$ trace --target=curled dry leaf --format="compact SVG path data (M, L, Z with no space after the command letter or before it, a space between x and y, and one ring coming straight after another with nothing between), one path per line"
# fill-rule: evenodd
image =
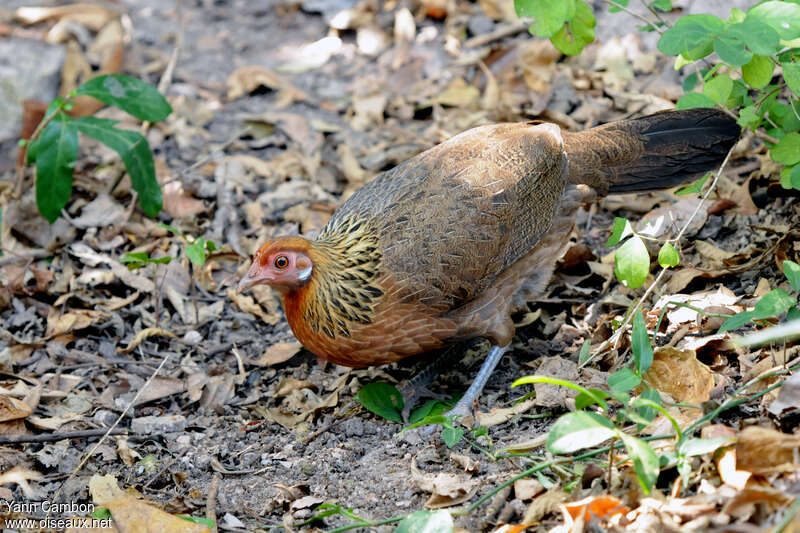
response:
M0 394L0 422L5 422L13 420L24 419L31 415L32 409L28 404L21 400L5 394Z
M787 434L771 429L755 426L749 426L740 432L736 445L737 468L746 471L762 475L785 472L800 472L800 464L796 453L800 445L800 436Z
M226 83L227 89L227 99L232 100L250 93L263 86L269 89L279 91L275 108L280 109L284 108L295 102L302 102L308 98L307 94L293 86L290 82L275 72L267 68L253 65L241 67L233 72L228 78Z
M480 467L480 463L467 455L450 452L450 459L452 460L467 472L473 473L477 473Z
M431 494L424 506L429 509L443 508L453 506L468 500L477 488L478 480L459 475L442 472L435 474L424 473L417 468L415 459L410 466L413 480L420 489Z
M709 400L711 391L714 387L714 377L710 369L696 358L696 353L691 350L680 350L670 347L662 347L655 350L652 367L643 376L645 382L654 388L669 394L678 402L698 404Z
M542 94L549 90L551 81L556 71L555 62L563 55L547 39L531 39L520 45L519 62L526 85L534 92Z
M49 312L47 322L46 337L50 338L65 334L76 330L83 329L107 319L109 315L104 312L95 310L73 310L61 315L59 310L53 307Z
M481 94L477 87L468 84L463 78L457 77L438 95L438 103L442 105L457 107L466 107L474 105L479 99Z
M536 399L532 398L506 408L494 407L487 413L479 412L477 416L477 421L480 426L490 427L504 423L516 416L527 411L537 404Z
M258 317L266 323L272 325L274 325L278 323L280 317L275 313L267 313L262 307L258 305L252 297L248 295L238 293L235 289L229 289L226 294L240 310Z
M151 337L158 336L162 336L170 338L176 338L175 334L165 329L161 328L152 327L150 328L146 328L137 333L133 339L126 348L118 348L118 352L127 354L130 353L140 345L145 340Z
M0 486L10 484L14 484L18 486L25 497L32 500L36 498L39 491L30 485L29 481L38 481L42 479L42 474L25 468L21 466L16 466L11 469L1 474L0 475Z
M570 525L577 520L587 523L593 518L609 518L614 515L628 513L630 510L620 500L613 496L609 495L602 495L600 496L591 496L578 501L562 504L562 512L566 523Z
M721 479L726 484L738 490L743 490L752 474L746 471L737 469L736 451L735 446L731 445L719 449L714 452L714 461ZM734 439L736 436L736 430L722 424L713 424L702 429L701 437L705 439L718 438L723 438Z
M252 362L254 364L258 366L271 366L282 363L290 359L302 349L302 345L298 342L279 342L272 345L256 360Z
M129 495L125 495L121 498L107 502L103 506L111 513L115 526L121 531L141 531L143 524L147 524L146 531L158 531L164 533L210 533L210 529L204 525L190 522L179 517L165 512L153 505Z
M162 187L163 195L163 209L171 218L180 218L193 216L204 212L206 209L204 202L191 196L184 188L180 181L174 180L168 182Z
M55 7L19 7L15 13L15 18L25 24L35 24L50 19L71 20L83 25L96 32L103 28L111 20L117 16L114 12L98 4L82 3L78 3Z
M524 501L531 500L546 490L544 487L538 480L530 478L523 478L514 482L514 493L516 498Z

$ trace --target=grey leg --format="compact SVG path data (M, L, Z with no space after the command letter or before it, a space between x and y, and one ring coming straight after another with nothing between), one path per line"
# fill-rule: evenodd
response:
M508 345L503 347L496 346L492 346L487 356L474 380L467 391L458 402L454 408L444 415L452 415L465 416L472 413L472 405L482 392L489 378L504 354L508 350Z

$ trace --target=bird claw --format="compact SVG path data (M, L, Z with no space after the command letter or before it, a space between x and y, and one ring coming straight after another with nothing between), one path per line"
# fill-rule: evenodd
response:
M408 423L411 411L421 399L426 398L441 400L445 399L449 396L434 392L429 389L427 385L421 384L409 384L400 390L405 405L401 411L401 415L404 423Z

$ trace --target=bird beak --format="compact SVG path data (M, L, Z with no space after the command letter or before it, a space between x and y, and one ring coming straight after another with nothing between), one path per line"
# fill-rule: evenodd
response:
M248 272L240 281L237 288L237 293L242 293L248 289L254 286L264 282L272 281L274 279L267 275L259 275L256 268L251 268Z

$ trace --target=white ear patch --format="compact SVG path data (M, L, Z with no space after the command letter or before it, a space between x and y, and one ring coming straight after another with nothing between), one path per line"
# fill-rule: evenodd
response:
M298 275L298 279L302 281L306 281L310 278L313 268L313 266L308 266L308 267L300 271Z

